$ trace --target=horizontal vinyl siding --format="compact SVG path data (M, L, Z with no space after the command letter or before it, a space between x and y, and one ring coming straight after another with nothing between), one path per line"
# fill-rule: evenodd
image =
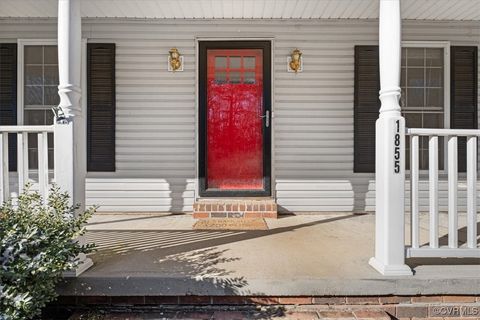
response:
M100 211L191 211L195 189L195 86L194 45L193 41L167 40L150 26L150 30L136 30L124 25L115 25L112 30L118 30L121 34L111 35L111 29L104 26L91 25L92 33L91 42L115 41L116 45L117 102L116 117L116 165L117 171L106 178L94 178L93 173L87 181L87 203L92 204L100 204ZM184 72L171 73L166 71L166 54L174 46L178 47L186 62ZM141 33L156 33L161 40L153 39L143 39Z
M353 115L354 45L377 44L378 22L365 20L321 21L238 21L234 20L206 21L100 20L88 19L83 22L83 35L90 42L115 42L117 51L116 64L117 103L116 162L117 171L113 173L89 174L87 181L87 204L99 204L101 211L190 211L195 195L196 150L195 133L196 106L195 37L221 37L270 38L274 40L273 150L274 194L282 211L302 212L325 211L373 211L375 193L374 174L353 174ZM422 22L406 21L403 25L403 40L449 40L454 45L479 45L480 27L479 22ZM17 21L0 20L0 39L31 38L56 38L56 29L53 21ZM171 47L177 47L185 59L185 72L171 73L166 71L166 55ZM304 72L297 74L286 72L286 57L296 47L304 53ZM446 209L446 184L443 180L440 185L441 208ZM465 205L465 197L460 189L459 201L461 206ZM420 192L421 203L426 204L427 192Z
M275 76L276 84L275 161L277 196L280 207L286 211L375 211L375 183L373 174L353 174L353 92L354 44L377 44L377 22L365 24L360 22L354 27L348 24L331 28L316 27L320 32L312 34L305 40L303 29L298 30L298 37L294 39L284 38L286 46L299 47L304 53L304 73L297 75L284 73L284 59L290 50L285 50L280 53L278 72ZM406 21L403 25L403 40L432 41L451 41L451 45L480 45L480 23L460 24L447 22L435 23ZM447 210L447 186L445 176L439 186L441 200L439 206L441 210ZM464 211L466 204L466 192L461 181L459 189L459 209ZM422 191L419 196L422 210L428 209L428 192ZM425 179L421 182L420 191L428 189ZM284 37L278 36L277 47L281 46L280 41ZM407 190L407 208L409 203Z
M87 204L91 205L96 204L101 205L99 211L125 211L129 212L142 211L150 212L163 211L190 211L193 203L195 188L194 179L171 178L87 178Z

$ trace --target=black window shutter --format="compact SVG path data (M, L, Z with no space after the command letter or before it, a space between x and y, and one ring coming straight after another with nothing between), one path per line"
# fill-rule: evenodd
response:
M379 53L378 46L355 46L355 61L354 84L354 172L375 172L375 125L379 115L380 102L379 97L380 84L379 73Z
M0 125L17 125L17 43L0 43ZM9 134L9 171L16 171L17 166L16 137L14 134Z
M451 46L451 101L450 105L451 111L451 128L456 129L478 129L478 124L477 111L478 97L477 93L478 87L478 50L476 46ZM466 143L465 138L458 140L458 168L460 172L466 172Z
M90 43L87 46L87 106L87 171L115 171L115 105L116 101L115 88L115 44L110 43L106 44Z

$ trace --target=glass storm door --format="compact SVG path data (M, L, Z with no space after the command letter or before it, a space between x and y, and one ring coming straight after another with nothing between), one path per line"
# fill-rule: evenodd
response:
M203 172L201 188L201 195L224 196L243 196L270 195L270 110L266 103L270 98L266 99L266 89L270 90L269 76L265 77L265 58L265 48L244 48L233 45L228 48L206 48L203 59L206 60L204 81L201 85L204 91L202 112L204 116L201 131L203 135L202 156L200 163Z

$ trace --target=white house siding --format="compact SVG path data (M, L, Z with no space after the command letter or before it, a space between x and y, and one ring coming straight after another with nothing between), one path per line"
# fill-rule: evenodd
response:
M273 155L274 193L282 210L297 212L332 211L374 211L374 174L353 174L353 129L354 45L377 44L378 21L369 20L273 20L257 21L226 20L204 21L182 20L150 20L90 19L83 22L83 35L90 42L115 42L117 51L116 65L117 85L117 171L113 173L90 173L87 180L87 204L99 204L102 211L190 211L195 196L196 146L195 136L196 108L195 38L271 38L274 42L273 91L274 129ZM431 22L405 21L403 27L403 40L448 40L453 45L480 45L480 22ZM4 41L20 38L56 38L55 20L17 20L0 20L0 40ZM177 47L185 57L185 72L171 73L166 71L166 54L171 47ZM304 73L296 74L286 72L286 56L297 46L304 54ZM446 184L444 180L440 184L442 209L446 209ZM421 192L421 203L427 205L427 192ZM460 191L459 202L464 207L465 192ZM421 190L426 190L426 184L422 184Z

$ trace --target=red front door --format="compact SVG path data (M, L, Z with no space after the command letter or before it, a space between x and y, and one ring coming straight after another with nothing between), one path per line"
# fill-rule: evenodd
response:
M215 195L236 195L243 196L247 195L264 194L269 192L269 171L266 167L266 134L270 129L269 109L265 105L264 48L212 48L206 50L206 81L203 85L205 92L204 110L205 114L203 131L205 136L204 147L204 193Z

